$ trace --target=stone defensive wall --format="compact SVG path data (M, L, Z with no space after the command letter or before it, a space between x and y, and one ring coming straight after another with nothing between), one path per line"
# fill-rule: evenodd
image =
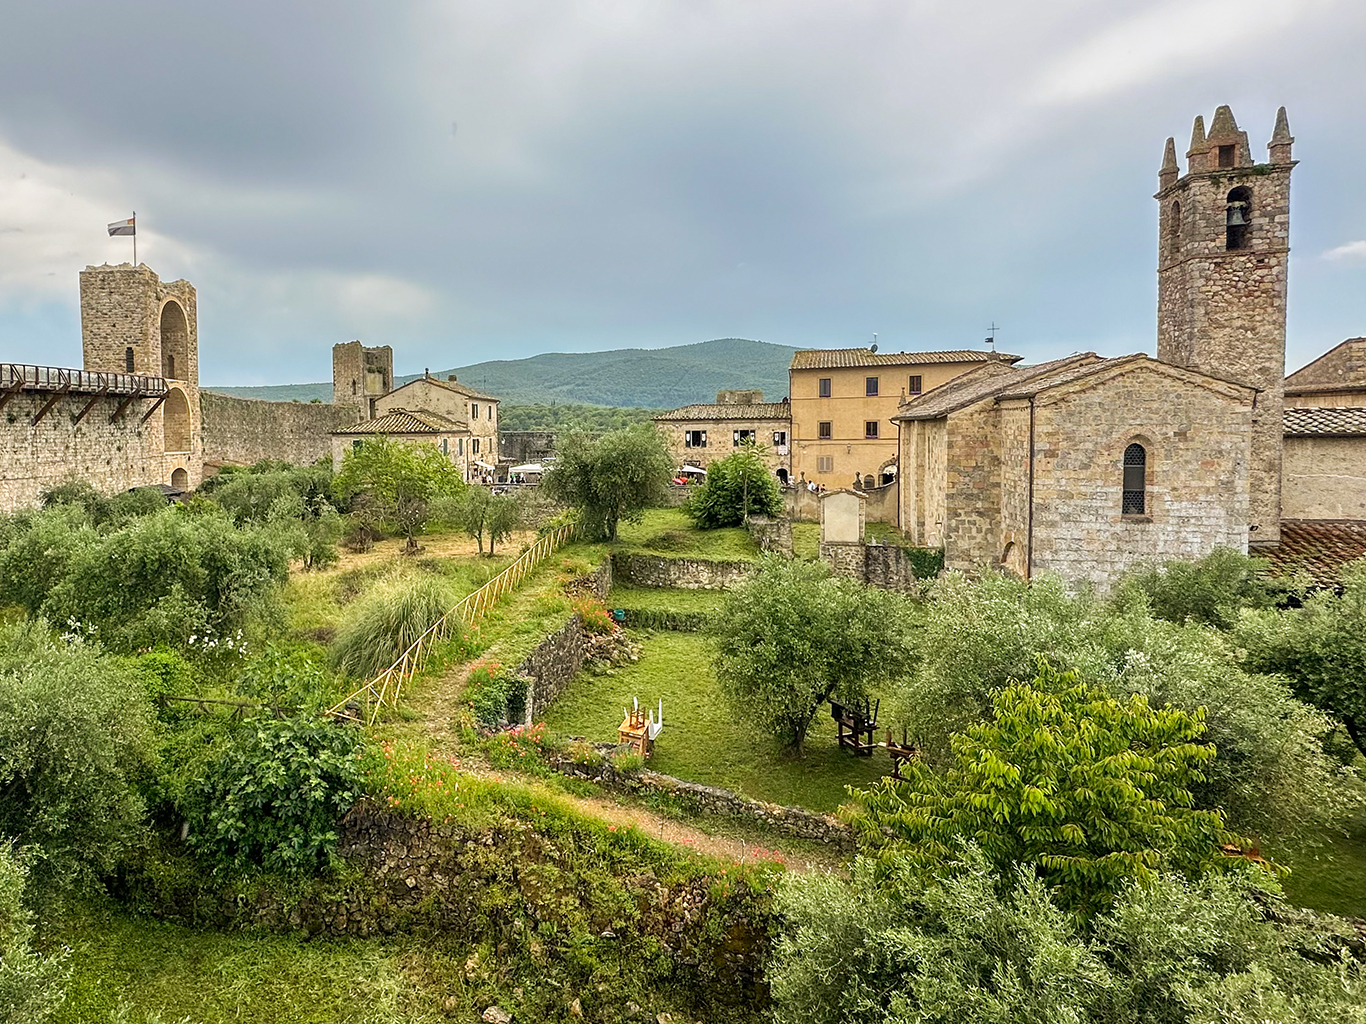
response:
M274 402L242 398L201 391L200 396L203 427L203 448L205 461L249 465L264 459L274 459L305 465L331 455L331 431L356 421L355 409L323 403Z
M41 493L74 476L87 481L102 493L113 493L135 487L169 483L172 471L167 465L160 412L145 422L141 419L150 400L139 400L116 417L122 399L119 395L59 394L36 425L32 423L55 396L24 391L12 396L0 413L0 512L39 505Z

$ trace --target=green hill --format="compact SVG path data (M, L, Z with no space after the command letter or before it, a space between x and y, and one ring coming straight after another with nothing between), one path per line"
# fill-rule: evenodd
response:
M548 353L517 360L497 360L432 372L441 378L454 372L461 381L514 405L576 404L661 409L714 400L717 390L732 388L760 388L770 402L782 399L788 390L787 367L796 348L744 339L723 339L661 349L628 349L587 353ZM331 401L331 383L321 383L252 387L205 387L210 391L243 397L280 401ZM420 375L397 376L396 384L407 383Z

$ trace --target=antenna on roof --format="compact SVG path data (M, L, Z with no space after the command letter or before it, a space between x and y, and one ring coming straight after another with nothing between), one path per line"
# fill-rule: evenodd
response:
M989 335L985 340L992 352L995 352L995 335L999 328L995 325L994 320L989 328Z
M873 342L870 349L871 353L876 353L878 349L877 339L878 337L877 333L873 333Z

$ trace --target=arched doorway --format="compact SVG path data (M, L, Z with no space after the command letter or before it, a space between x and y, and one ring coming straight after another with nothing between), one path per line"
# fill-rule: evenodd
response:
M782 486L786 487L789 482L789 473L787 469L781 467L776 470L776 474Z
M164 451L169 452L189 452L191 447L191 430L189 405L184 392L178 388L172 388L164 404Z
M182 491L187 490L189 485L188 474L184 468L176 468L171 475L171 486Z
M160 331L162 358L162 375L167 378L179 380L188 379L189 350L188 324L182 307L173 300L167 302L161 312Z

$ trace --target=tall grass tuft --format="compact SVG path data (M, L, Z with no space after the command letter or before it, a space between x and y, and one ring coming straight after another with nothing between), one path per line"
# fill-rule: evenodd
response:
M432 574L408 572L396 575L380 582L352 605L331 647L331 661L334 668L354 678L368 678L388 667L459 600L459 594L446 578ZM461 625L453 624L452 636L457 635Z

